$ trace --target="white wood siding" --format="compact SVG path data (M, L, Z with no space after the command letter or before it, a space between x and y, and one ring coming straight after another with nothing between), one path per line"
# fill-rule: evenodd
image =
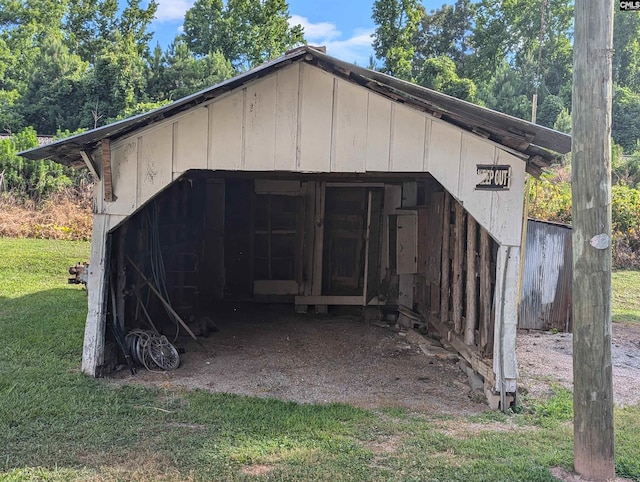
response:
M488 141L407 106L396 102L307 64L297 63L221 96L188 112L141 130L132 136L112 143L113 190L117 200L110 203L97 199L96 208L99 213L125 215L130 214L171 181L189 169L310 172L406 172L411 173L430 172L450 193L464 204L465 209L503 245L520 245L522 201L526 163ZM475 164L496 164L509 164L512 168L511 188L507 191L476 191L475 186L479 181Z
M207 169L208 141L208 119L209 113L207 108L198 108L188 115L181 118L175 123L174 132L173 172L175 177L190 169Z

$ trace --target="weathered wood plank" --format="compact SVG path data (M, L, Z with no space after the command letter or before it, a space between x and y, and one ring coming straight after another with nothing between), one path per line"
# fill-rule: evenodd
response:
M441 321L445 323L449 322L450 296L450 256L449 252L450 248L450 238L451 228L450 224L451 208L451 195L445 191L444 195L442 241L441 276L440 315Z
M454 241L453 274L453 298L452 302L454 330L459 335L462 331L462 300L463 278L464 238L464 209L460 203L455 202L454 206L455 212Z
M471 216L467 216L467 251L466 282L466 312L465 323L464 342L468 345L475 345L475 330L477 318L477 298L476 275L476 239L477 223Z
M113 202L114 198L112 181L111 162L111 154L110 139L106 138L101 141L102 155L102 166L103 172L102 178L104 189L104 200L107 202Z
M493 324L491 318L491 260L490 241L489 234L484 228L480 227L480 265L479 269L480 277L480 307L479 305L480 327L479 333L480 337L479 344L480 353L483 354L487 352L489 337L490 339L490 331Z

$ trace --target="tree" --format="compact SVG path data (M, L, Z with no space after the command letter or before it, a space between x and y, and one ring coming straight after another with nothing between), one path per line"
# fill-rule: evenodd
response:
M430 58L445 56L449 58L454 62L457 72L462 75L466 73L465 69L467 58L470 54L470 38L476 7L470 0L456 0L455 5L444 5L440 8L424 15L420 21L414 40L415 47L414 70L420 70L423 63Z
M381 70L386 73L405 80L412 80L412 66L415 50L413 40L418 28L419 22L424 12L422 7L417 0L375 0L372 17L376 26L375 32L373 36L373 46L376 57L384 62L384 66Z
M191 52L198 56L207 56L211 52L220 52L237 70L245 70L282 54L290 48L304 42L303 31L301 25L291 26L288 23L290 16L286 0L229 0L225 3L221 0L196 0L192 8L186 12L184 24L184 38Z
M620 144L623 148L624 152L631 153L636 149L636 144L640 136L640 94L633 92L629 87L624 87L614 86L613 95L612 120L612 136L616 143Z
M234 70L231 64L219 51L197 58L192 55L185 40L179 37L173 43L165 54L161 54L159 47L154 51L151 61L147 92L150 99L157 101L164 99L173 100L186 96L200 90L218 83L233 76Z
M616 11L614 14L614 44L613 67L613 79L616 84L622 87L628 87L636 92L640 92L640 15L630 15L626 12Z
M472 102L475 101L477 90L475 83L471 80L466 78L460 78L457 73L454 61L447 57L438 57L426 60L418 76L417 82L421 85L458 98Z
M38 132L52 134L62 127L74 130L80 126L82 108L86 101L84 89L84 80L88 71L88 64L82 61L79 56L71 53L63 43L59 35L51 35L43 43L29 78L27 89L17 105L27 125L33 126Z

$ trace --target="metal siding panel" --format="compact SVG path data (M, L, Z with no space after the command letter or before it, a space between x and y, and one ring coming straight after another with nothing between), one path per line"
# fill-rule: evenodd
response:
M389 156L390 148L391 102L374 93L368 93L368 100L367 134L366 157L366 170L374 172L386 172L390 170L389 164L390 160Z
M269 171L275 168L276 110L276 100L277 76L272 76L248 85L246 91L246 96L244 120L244 153L245 159L244 170L256 170Z
M367 92L360 87L338 79L335 94L337 100L336 104L335 121L333 128L333 155L331 161L331 172L364 172L366 168L367 130Z
M173 124L168 124L159 128L146 132L138 137L138 187L137 200L139 205L145 202L171 182L172 178L172 160Z
M425 127L426 119L424 114L413 109L406 107L401 104L396 104L395 109L394 123L391 156L391 170L395 172L421 172L424 164L425 132Z
M209 106L210 116L210 136L208 162L209 169L218 170L241 170L243 166L243 134L244 90L241 90L214 103Z
M177 173L181 173L189 169L207 169L207 142L209 117L207 108L198 108L186 116L181 118L177 121L176 140L174 147L175 156L173 170Z
M553 328L564 331L570 323L571 285L571 228L530 220L527 226L527 235L519 321L519 328L525 329L548 330Z
M274 166L276 170L295 171L296 167L297 132L298 118L299 96L299 83L300 67L298 63L277 73L276 102L276 119L275 124L276 128L275 139L275 159Z
M451 194L458 199L459 196L459 178L462 136L461 131L445 123L433 120L431 128L430 149L429 171L445 188Z
M297 162L297 170L311 172L329 172L330 166L334 80L333 76L312 66L305 64L301 66L302 90L302 97L300 109L299 128L299 150Z

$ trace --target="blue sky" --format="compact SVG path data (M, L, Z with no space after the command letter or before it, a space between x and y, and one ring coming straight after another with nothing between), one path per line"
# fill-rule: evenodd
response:
M312 45L326 45L328 54L344 60L366 66L372 53L371 36L375 28L371 17L374 0L289 0L289 9L292 16L291 21L304 27L307 41ZM155 37L164 49L180 31L186 10L193 5L193 0L158 0L158 10L152 28L155 32ZM446 0L424 0L423 4L428 11L439 7L444 3L453 3Z

